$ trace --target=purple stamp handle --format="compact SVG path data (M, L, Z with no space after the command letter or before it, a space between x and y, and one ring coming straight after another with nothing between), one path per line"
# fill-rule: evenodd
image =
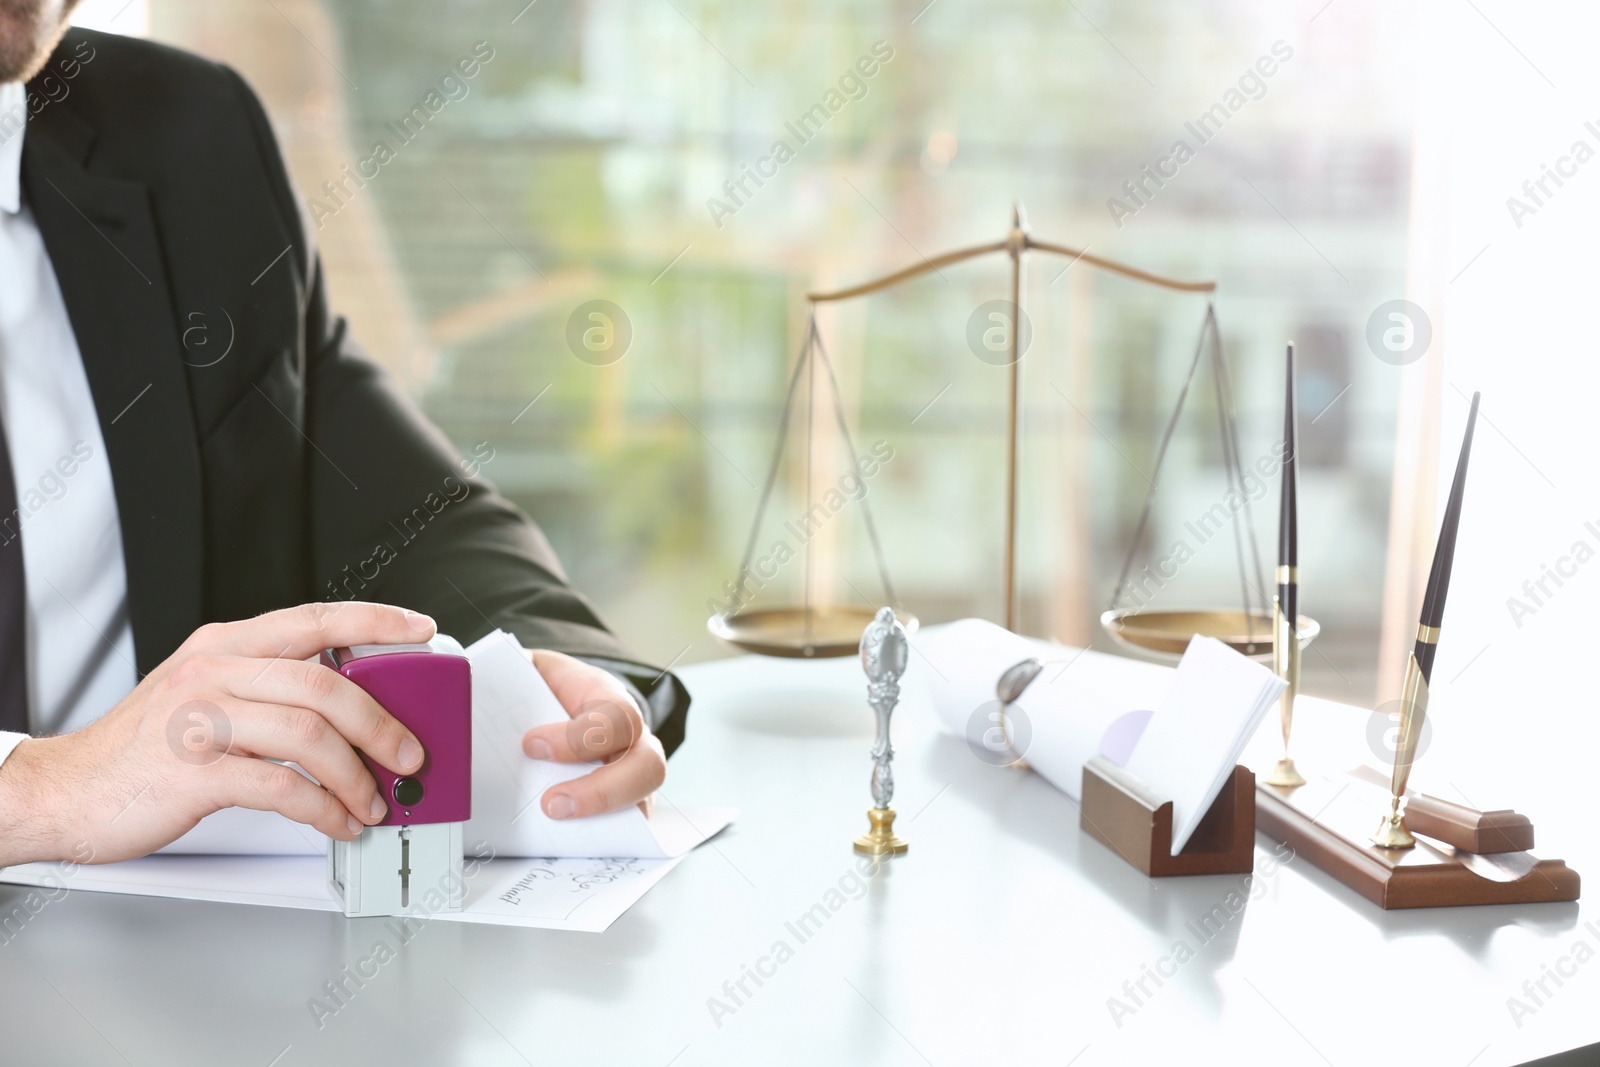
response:
M410 775L396 774L358 749L389 809L380 825L414 825L468 821L471 807L471 691L470 664L464 655L427 646L399 645L326 650L320 661L358 685L416 736L426 753L422 767Z

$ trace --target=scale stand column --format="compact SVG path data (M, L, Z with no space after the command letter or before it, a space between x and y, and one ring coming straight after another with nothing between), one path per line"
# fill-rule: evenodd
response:
M1012 227L1006 239L1005 248L1012 261L1010 297L1012 320L1011 324L1007 434L1006 528L1004 552L1004 625L1007 630L1017 632L1016 582L1018 534L1017 523L1019 427L1021 363L1023 255L1029 243L1025 211L1018 201L1013 208Z

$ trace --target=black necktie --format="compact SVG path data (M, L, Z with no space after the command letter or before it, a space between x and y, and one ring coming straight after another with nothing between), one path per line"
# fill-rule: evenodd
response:
M27 693L25 626L26 602L18 501L5 432L0 427L0 730L29 733Z

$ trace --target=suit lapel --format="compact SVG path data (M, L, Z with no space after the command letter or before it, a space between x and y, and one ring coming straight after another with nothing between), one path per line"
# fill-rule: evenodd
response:
M27 125L22 164L23 189L49 253L84 364L110 462L120 521L138 671L146 674L202 623L202 489L198 448L171 297L148 189L141 183L91 172L87 165L96 133L62 103L51 103Z

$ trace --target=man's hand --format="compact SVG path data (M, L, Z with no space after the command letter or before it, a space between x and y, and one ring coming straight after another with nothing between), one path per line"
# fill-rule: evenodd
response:
M666 762L663 746L651 733L631 695L621 681L608 672L556 651L534 650L528 655L572 720L533 728L524 735L523 748L528 757L568 762L601 761L605 764L584 776L549 788L541 799L542 810L550 817L558 819L596 815L637 804L648 816L654 792L665 780Z
M307 658L327 648L373 643L420 643L431 639L436 627L429 617L386 605L347 602L303 605L244 621L204 625L105 716L73 734L24 741L0 767L0 808L8 825L0 835L0 866L36 860L112 861L144 855L182 836L206 815L230 805L278 812L336 839L349 840L385 816L386 806L355 747L399 774L417 770L425 755L416 738L351 680ZM319 785L271 760L294 761L323 784Z

